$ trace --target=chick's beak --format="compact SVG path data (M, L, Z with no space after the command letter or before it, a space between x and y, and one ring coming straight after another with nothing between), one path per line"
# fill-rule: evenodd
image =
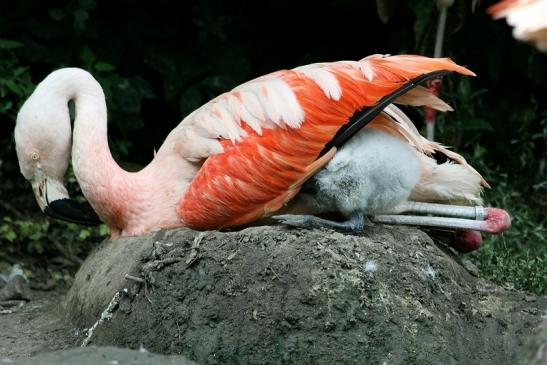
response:
M37 179L31 184L38 204L41 210L47 215L53 218L62 220L73 223L91 226L100 224L101 221L88 202L83 203L79 203L71 199L63 183L56 179L44 175Z

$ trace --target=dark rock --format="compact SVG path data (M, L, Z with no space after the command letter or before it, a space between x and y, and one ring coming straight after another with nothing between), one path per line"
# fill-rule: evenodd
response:
M10 278L0 290L0 303L5 302L22 300L27 301L31 299L29 283L25 277L21 275L15 275Z

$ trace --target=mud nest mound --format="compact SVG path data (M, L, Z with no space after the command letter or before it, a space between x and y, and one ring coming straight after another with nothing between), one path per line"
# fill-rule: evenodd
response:
M102 244L84 263L66 300L65 309L70 320L81 329L90 344L140 348L163 354L182 354L199 363L256 364L361 364L372 363L439 364L515 364L526 336L540 321L547 304L547 299L539 297L528 300L526 294L502 289L471 275L451 252L435 244L424 232L411 228L375 226L358 236L320 230L292 230L280 227L255 227L236 232L197 232L186 229L163 231L141 238L126 238ZM102 314L103 320L90 330Z

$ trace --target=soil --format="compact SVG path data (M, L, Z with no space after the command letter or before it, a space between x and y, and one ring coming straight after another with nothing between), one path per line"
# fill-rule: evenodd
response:
M153 354L146 351L131 350L111 347L87 347L85 348L78 348L62 351L58 351L41 355L34 358L26 359L21 359L14 362L13 365L116 365L193 365L198 365L182 356L168 356Z
M126 272L145 281L129 280L118 286L111 284L117 280L107 273L118 267L120 260L109 253L110 246L104 245L98 253L98 259L90 257L82 268L68 297L67 311L77 326L88 328L94 323L116 293L121 292L120 301L110 320L97 327L91 339L92 344L138 348L142 346L154 352L166 354L183 354L200 363L282 364L361 364L365 363L408 364L515 364L527 336L541 321L547 307L547 299L501 288L472 275L451 251L435 244L424 232L412 228L376 226L367 228L365 235L356 236L321 230L292 230L280 227L252 227L239 232L199 232L183 229L162 232L143 238L115 243L135 247L136 264L125 264Z
M77 347L87 338L91 345L142 348L160 354L182 354L201 364L376 364L500 364L531 363L545 354L547 298L502 288L476 277L447 247L435 244L425 233L412 228L377 226L356 237L323 230L294 230L278 227L252 227L239 232L199 232L183 229L158 232L148 236L103 243L83 264L66 298L64 291L32 292L31 301L11 314L0 315L0 359L19 359L21 365L38 363L27 356L39 354L40 363L102 363L95 359L115 359L120 363L185 363L179 358L156 357L109 348L88 348L43 355L44 351ZM89 334L89 329L102 315L105 320ZM104 309L118 296L119 300L107 314Z
M74 346L76 339L76 328L64 321L60 313L61 304L66 293L62 288L51 291L30 291L30 301L22 306L16 306L9 308L2 307L2 311L0 315L0 363L4 363L6 359L27 358L38 353L62 349Z

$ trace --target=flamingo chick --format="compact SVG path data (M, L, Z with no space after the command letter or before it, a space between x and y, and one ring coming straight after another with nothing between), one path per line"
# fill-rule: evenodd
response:
M479 173L468 164L463 157L439 144L423 138L405 114L394 105L390 106L342 147L323 169L311 178L288 211L312 211L316 214L338 212L350 219L344 222L335 222L309 215L283 214L273 217L285 224L302 227L323 227L346 231L361 231L364 227L364 215L372 216L373 221L385 223L406 224L434 227L450 227L460 229L499 233L509 228L510 218L506 211L495 208L482 208L481 190L488 185ZM460 236L459 249L466 252L475 249L481 244L480 234L468 232ZM435 217L398 215L407 212L436 215ZM448 205L455 202L472 206ZM438 164L435 157L445 162Z
M79 223L94 223L99 218L108 225L112 237L140 235L155 230L185 226L199 230L241 226L276 213L296 196L305 182L324 167L342 146L392 102L413 105L428 105L445 111L447 105L417 85L429 78L455 71L467 75L475 74L450 60L408 55L392 56L372 55L361 60L314 64L273 73L248 82L212 100L189 115L169 134L149 165L136 173L123 171L114 160L108 148L106 104L102 88L90 74L80 69L71 68L55 71L39 84L19 112L15 132L16 149L22 174L30 181L41 209L51 216ZM62 183L71 153L75 175L84 195L93 209L82 216L70 199ZM71 100L75 103L76 113L72 135L67 104Z

